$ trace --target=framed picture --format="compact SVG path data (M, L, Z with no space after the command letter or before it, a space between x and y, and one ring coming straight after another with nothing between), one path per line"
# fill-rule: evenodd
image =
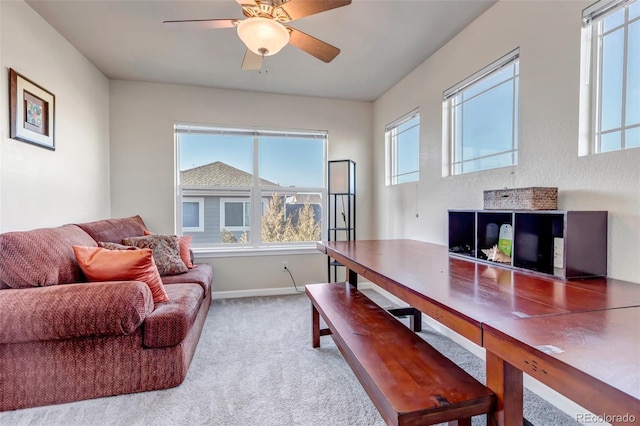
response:
M11 68L9 72L10 100L10 138L34 144L55 151L55 96L51 93L18 73Z

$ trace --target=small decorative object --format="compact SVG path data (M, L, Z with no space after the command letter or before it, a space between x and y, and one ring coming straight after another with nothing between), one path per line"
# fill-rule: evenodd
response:
M530 187L528 188L520 188L484 191L484 209L491 210L557 210L557 199L558 187Z
M29 80L11 68L9 73L10 101L10 138L30 143L50 149L55 151L55 96L40 86Z
M498 247L501 252L508 256L511 256L512 244L512 226L509 224L504 224L500 226L500 230L498 242Z
M482 252L487 256L487 260L502 263L511 263L511 257L505 254L499 250L498 245L494 245L491 249L482 249Z

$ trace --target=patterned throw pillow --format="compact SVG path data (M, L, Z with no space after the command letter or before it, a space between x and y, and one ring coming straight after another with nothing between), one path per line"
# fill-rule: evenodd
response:
M138 250L138 248L137 247L129 246L117 243L109 242L100 242L98 243L99 247L104 248L110 250Z
M178 236L180 257L186 265L188 269L192 269L196 266L192 263L191 255L192 255L191 251L192 235L186 236ZM155 234L145 229L144 234L146 236L151 235L155 235Z
M153 256L160 275L175 275L189 271L187 267L180 257L178 237L174 235L149 235L147 236L125 238L121 241L123 245L141 248L148 248L153 250Z

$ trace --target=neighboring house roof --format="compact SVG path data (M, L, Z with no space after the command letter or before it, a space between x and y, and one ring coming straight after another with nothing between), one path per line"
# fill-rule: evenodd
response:
M292 196L286 198L286 203L291 204L322 204L322 197L318 194L295 194Z
M201 166L186 170L180 172L180 185L186 185L227 186L232 187L249 186L253 185L253 175L222 162L215 162ZM279 187L280 185L261 178L259 178L260 186L265 187Z

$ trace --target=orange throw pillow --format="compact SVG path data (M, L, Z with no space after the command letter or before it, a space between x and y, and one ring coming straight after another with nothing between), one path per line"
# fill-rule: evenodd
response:
M191 258L190 250L193 236L189 235L190 236L178 236L179 248L179 252L181 259L186 266L190 269L194 268ZM153 233L145 229L144 235L153 235Z
M192 236L190 235L188 236L184 236L178 237L179 241L179 248L180 256L186 266L190 269L195 268L191 261L190 250L191 245L192 241Z
M110 250L99 247L86 247L73 245L73 249L80 267L89 281L141 281L146 283L152 292L154 303L165 302L169 300L153 258L151 249L129 250Z

